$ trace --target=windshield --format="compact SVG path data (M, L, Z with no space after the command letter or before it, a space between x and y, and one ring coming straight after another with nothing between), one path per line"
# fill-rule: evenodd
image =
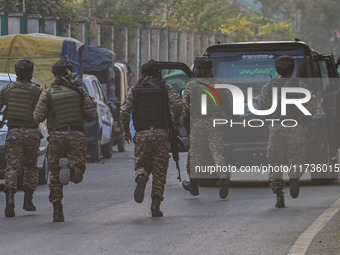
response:
M306 71L306 62L304 52L295 50L291 52L270 52L265 53L253 52L234 52L230 53L222 52L214 52L211 57L213 61L214 76L219 79L235 79L240 82L243 79L247 79L247 82L252 81L253 85L260 83L264 83L268 82L272 79L278 77L275 67L275 60L280 56L285 55L289 55L293 57L295 61L295 69L293 75L295 77L305 78L307 76Z

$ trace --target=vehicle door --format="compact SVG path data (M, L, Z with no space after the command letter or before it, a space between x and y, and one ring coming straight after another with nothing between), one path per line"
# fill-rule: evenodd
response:
M320 74L322 79L323 101L323 108L325 115L327 140L329 141L330 149L333 155L335 153L337 148L339 148L340 128L340 115L339 86L338 75L334 59L333 54L325 54L317 56L317 62Z
M183 93L186 86L192 76L192 73L190 69L186 64L179 62L156 62L160 68L162 72L162 77L168 85L172 86L177 93L182 97L181 93ZM189 126L190 120L186 120L182 126L179 131L179 138L181 142L179 145L179 151L188 151L189 147Z
M100 117L99 120L101 123L102 132L101 141L101 145L106 144L110 141L112 132L112 128L113 120L110 108L107 106L106 101L100 82L95 78L94 77L91 81L92 86L94 90L95 97L97 101L98 105L98 112Z

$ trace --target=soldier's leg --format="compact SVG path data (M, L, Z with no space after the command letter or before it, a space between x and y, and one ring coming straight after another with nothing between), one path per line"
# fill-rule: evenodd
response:
M214 160L214 163L219 166L223 169L223 166L226 166L226 160L224 152L223 137L223 131L222 127L217 127L216 129L212 130L208 138L208 143L209 149ZM230 172L220 172L222 173L218 173L219 183L220 188L219 193L220 198L224 199L228 196L229 190L228 185L230 177Z
M9 190L13 190L15 192L17 189L17 176L18 172L23 165L24 158L23 141L22 136L19 130L15 129L13 130L9 130L7 136L5 145L5 149L7 165L5 176L5 191Z
M21 167L23 167L23 157L24 159L23 150L23 141L22 136L20 130L15 129L13 130L9 130L7 136L5 146L7 165L5 176L5 186L6 200L5 217L15 217L15 213L14 208L15 208L14 199L14 195L16 191L17 187L17 174Z
M202 151L206 144L206 136L205 131L202 127L206 124L198 122L192 127L192 129L190 135L190 148L188 153L187 170L188 174L190 178L190 183L186 182L182 183L183 187L188 191L194 196L200 195L199 194L199 173L195 173L195 165L197 165L201 164L203 155L203 151ZM189 183L190 185L190 190L189 187Z
M145 177L148 181L149 176L151 172L153 162L152 161L152 151L151 142L147 140L145 136L141 132L137 132L134 139L135 145L134 154L135 160L134 158L135 166L135 176L136 178L141 175Z
M274 194L281 193L284 187L283 173L280 169L281 165L284 165L286 160L285 150L286 144L286 140L283 134L278 131L277 132L270 130L268 142L267 155L268 161L271 167L272 167L269 172L269 183L272 190Z
M79 183L83 180L83 176L86 168L86 163L87 145L86 136L83 132L72 131L68 140L67 158L71 174L70 180L74 183Z
M290 134L289 140L288 138L287 141L289 147L288 156L290 163L294 166L289 173L290 189L290 194L292 198L296 198L299 196L300 190L298 181L302 176L305 171L305 166L304 166L306 159L306 131L305 127L299 126Z
M305 127L299 127L301 126L297 127L294 133L292 133L287 141L289 149L287 152L288 154L288 158L291 164L296 166L297 167L290 169L292 170L288 173L290 178L299 179L301 178L305 171L305 169L304 165L306 162L306 131Z
M158 197L162 202L164 198L163 196L166 182L167 170L168 168L170 155L169 154L168 140L167 139L163 139L158 142L158 144L155 144L155 148L157 145L157 150L153 153L152 162L153 162L152 171L153 178L152 179L152 190L151 197L153 197L151 198Z
M26 171L24 173L24 179L23 186L25 195L24 196L24 200L23 209L30 211L36 211L36 208L32 201L34 192L37 186L39 177L39 170L37 165L37 161L39 153L40 139L40 134L38 130L28 130L24 140L24 151Z
M166 181L167 171L168 168L170 155L169 156L168 136L163 136L158 139L154 142L153 147L154 151L152 161L153 159L152 178L152 191L151 196L152 200L151 209L152 217L161 217L164 215L160 209L160 205L164 198L164 193Z
M185 190L190 192L191 190L191 183L189 179L189 181L185 180L183 180L182 183L182 185ZM190 179L190 148L187 155L187 163L186 165L187 173Z
M144 199L145 187L152 169L152 149L150 140L150 136L148 134L146 130L141 132L137 132L134 138L135 148L134 153L135 159L135 182L137 183L136 188L134 194L134 198L137 203L142 203Z
M49 186L50 190L49 200L51 203L60 202L62 202L61 201L63 197L63 186L60 182L59 175L60 170L59 161L62 158L66 158L67 154L66 153L66 145L64 136L61 135L54 132L50 135L49 144L49 156L48 158L49 162L50 178L50 182Z
M24 181L23 186L24 190L30 190L34 191L36 188L38 183L39 175L39 170L37 165L38 155L39 157L40 136L39 131L35 130L33 130L37 132L32 132L25 138L24 143L24 160L26 168L26 170L24 174Z

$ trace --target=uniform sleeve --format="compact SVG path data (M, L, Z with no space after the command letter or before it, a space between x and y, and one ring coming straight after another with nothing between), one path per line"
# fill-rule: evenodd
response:
M97 107L90 98L86 91L84 89L83 92L83 116L85 120L85 121L89 122L93 121L98 118L98 114Z
M2 109L5 103L3 97L3 90L4 89L0 90L0 111Z
M47 117L48 113L48 99L47 94L48 90L44 90L40 95L39 99L34 112L33 115L35 122L39 123L44 121Z
M134 101L132 89L130 89L127 94L127 96L124 102L121 107L120 111L120 115L122 126L123 126L124 132L129 132L130 128L129 126L130 122L130 115L134 108L133 109L134 103Z
M190 119L190 96L191 90L190 92L191 86L191 82L189 82L186 86L184 93L183 100L182 98L183 108L183 117L187 119Z
M258 101L257 108L259 110L266 110L270 108L272 106L268 105L271 103L269 102L270 98L269 83L268 83L264 85L261 91L261 93L260 97Z
M168 87L168 98L170 106L173 110L174 116L174 122L179 121L182 114L182 108L183 110L182 102L178 94L172 87L172 86L167 85Z

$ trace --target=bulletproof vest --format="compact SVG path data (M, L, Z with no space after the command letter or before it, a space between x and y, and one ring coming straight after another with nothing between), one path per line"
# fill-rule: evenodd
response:
M4 119L7 119L7 126L10 128L16 127L33 128L37 128L39 124L34 121L33 114L40 95L41 91L40 87L34 86L28 82L15 82L10 84L7 101L7 107L4 114Z
M83 130L84 124L82 113L82 97L80 93L74 89L64 85L53 85L53 83L47 94L49 100L49 104L50 112L48 118L48 128L49 132L53 131L62 130L66 128L71 128L79 130Z
M272 93L274 87L278 88L278 94L277 92L278 100L278 104L276 109L274 113L270 115L271 118L276 119L294 119L298 121L303 121L307 118L306 117L295 105L290 104L286 105L286 115L282 115L281 112L281 106L282 102L281 97L281 88L284 87L300 87L299 80L297 79L291 78L289 79L276 79L272 80L269 84L269 88L271 93ZM288 98L292 99L296 98L297 99L302 97L302 95L298 93L288 93L287 96ZM270 101L270 105L272 105L272 102L273 96L271 96Z
M167 97L168 90L166 85L164 81L150 81L146 82L140 82L135 85L132 89L134 101L134 109L132 117L135 129L139 131L150 129L152 127L156 129L166 129L169 125L169 110L168 95Z

